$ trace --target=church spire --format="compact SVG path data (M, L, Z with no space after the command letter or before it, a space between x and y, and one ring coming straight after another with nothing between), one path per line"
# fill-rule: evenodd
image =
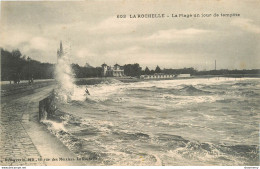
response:
M60 41L60 52L63 53L63 50L62 41Z
M62 41L60 41L60 47L57 51L57 62L58 60L58 59L62 57L64 54L63 48Z

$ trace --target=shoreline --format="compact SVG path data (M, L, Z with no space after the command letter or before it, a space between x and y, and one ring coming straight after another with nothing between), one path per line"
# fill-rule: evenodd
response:
M120 81L124 83L141 82L153 81L170 80L175 80L192 79L198 79L215 78L260 78L260 75L252 76L248 76L236 75L238 76L232 75L227 76L221 75L220 76L214 75L204 75L200 76L183 77L171 78L161 78L155 79L157 78L151 79L142 79L134 77L105 77L87 78L78 78L75 80L75 84L78 85L92 85L97 84L105 80L115 80L113 79Z
M201 76L197 76L185 77L179 78L181 77L173 78L161 78L155 79L157 78L151 79L142 79L134 77L126 77L128 76L122 77L103 77L83 78L76 78L74 82L77 85L93 85L98 84L105 80L116 80L120 81L124 83L141 82L151 81L170 80L176 80L191 79L195 79L216 78L239 78L237 79L244 78L260 78L260 75L252 75L248 76L242 75L203 75ZM1 82L1 87L0 85L1 93L1 97L2 99L8 96L9 96L13 95L15 99L15 95L28 94L32 94L36 89L45 87L51 85L57 84L57 82L53 79L41 79L39 80L35 80L34 84L29 84L25 82L18 84L10 84L6 82L8 81Z
M228 74L224 75L196 75L188 77L184 77L164 78L144 79L139 79L141 78L127 76L121 77L97 77L79 78L75 78L75 84L80 86L81 82L81 81L85 81L89 85L100 83L102 80L109 79L115 79L125 83L134 82L149 81L170 80L192 79L215 78L219 78L221 77L228 78L260 78L260 74ZM28 84L28 81L24 80L19 83L21 84L9 84L9 81L1 81L1 97L26 92L39 88L58 83L53 79L36 79L33 84Z

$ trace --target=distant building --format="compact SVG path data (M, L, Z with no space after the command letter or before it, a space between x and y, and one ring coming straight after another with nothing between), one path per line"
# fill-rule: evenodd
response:
M124 71L123 67L117 64L114 65L114 67L108 66L108 65L104 63L103 65L102 63L102 76L107 77L119 77L124 76Z
M177 75L172 75L161 73L156 73L153 75L141 75L140 78L143 79L168 79L173 78Z
M179 78L183 78L190 77L190 74L180 74L176 75L172 74L156 73L153 75L142 75L141 74L140 79L164 79Z
M180 74L176 76L178 77L185 78L186 77L190 77L192 75L188 74Z

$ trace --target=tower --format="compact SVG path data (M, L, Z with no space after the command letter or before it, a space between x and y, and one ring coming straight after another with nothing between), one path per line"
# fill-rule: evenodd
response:
M106 76L107 74L107 68L108 68L107 64L103 63L105 64L100 65L102 66L102 76Z
M58 58L59 60L64 54L63 48L62 41L60 41L60 47L57 51L57 60L58 62Z
M119 70L120 69L120 65L116 63L114 66L114 68L115 70Z
M216 69L216 59L215 61L215 71Z

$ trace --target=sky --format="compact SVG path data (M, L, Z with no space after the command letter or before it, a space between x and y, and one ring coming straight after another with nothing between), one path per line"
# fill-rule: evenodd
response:
M217 62L217 69L260 69L260 16L259 14L260 4L259 0L243 0L245 1L233 0L226 1L220 0L143 0L113 0L109 1L101 0L88 0L86 1L57 1L53 2L47 1L1 1L0 40L0 47L8 50L19 49L22 53L36 60L43 62L55 63L57 59L57 51L61 39L66 49L70 54L71 62L84 66L86 62L95 67L99 66L104 63L111 65L118 64L122 65L126 64L139 63L143 70L147 65L150 69L154 69L158 65L162 68L177 68L192 67L198 70L210 70L215 69L215 59ZM171 14L215 14L227 14L236 13L241 15L234 17L194 17L188 18L180 17L172 18ZM135 14L164 14L171 17L161 18L129 18ZM117 15L126 15L126 18L117 18Z

